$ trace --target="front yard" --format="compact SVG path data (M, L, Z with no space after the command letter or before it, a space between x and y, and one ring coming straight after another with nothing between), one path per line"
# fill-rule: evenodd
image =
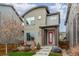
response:
M39 44L37 46L33 46L33 44L31 45L27 45L25 46L21 45L15 49L9 52L8 51L8 56L31 56L35 54L37 54L35 53L41 49L39 48L41 48Z
M35 54L34 52L9 52L8 55L11 56L31 56Z

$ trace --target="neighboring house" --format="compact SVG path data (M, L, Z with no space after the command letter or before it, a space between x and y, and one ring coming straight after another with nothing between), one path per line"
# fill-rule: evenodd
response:
M21 22L22 22L22 19L21 18L13 6L4 4L0 4L0 21L2 24L4 20L15 20Z
M73 47L79 44L79 4L75 3L73 4L68 4L68 10L65 24L66 25L66 29L67 31L66 30L67 39L69 40L70 46L71 47Z
M18 22L22 23L22 19L21 18L16 11L14 7L10 5L0 4L0 27L2 25L4 21L9 20L16 20Z
M38 6L40 7L36 7L28 11L22 16L24 19L25 28L24 31L24 40L26 41L30 41L34 39L37 45L39 42L41 46L42 44L43 46L48 45L54 45L58 46L59 36L59 29L60 17L60 13L59 12L50 14L47 7L45 6Z

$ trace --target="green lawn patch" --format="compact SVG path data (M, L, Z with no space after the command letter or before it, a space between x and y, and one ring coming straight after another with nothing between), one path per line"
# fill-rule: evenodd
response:
M35 54L36 53L30 52L9 52L8 55L11 56L31 56Z
M62 56L62 54L60 53L50 53L49 56Z

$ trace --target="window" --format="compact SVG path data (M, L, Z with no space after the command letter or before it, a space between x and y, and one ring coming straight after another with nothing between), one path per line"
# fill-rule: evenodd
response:
M27 41L30 41L30 33L26 33L27 37Z
M35 39L36 36L37 38L37 32L28 32L30 33L26 33L27 41L30 41Z
M35 23L35 17L28 17L30 18L26 18L26 23L29 25L34 25Z

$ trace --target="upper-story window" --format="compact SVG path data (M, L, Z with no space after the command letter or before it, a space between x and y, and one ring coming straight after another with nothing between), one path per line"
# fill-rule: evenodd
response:
M26 18L26 23L29 25L34 25L35 23L35 17L28 17L30 18Z

